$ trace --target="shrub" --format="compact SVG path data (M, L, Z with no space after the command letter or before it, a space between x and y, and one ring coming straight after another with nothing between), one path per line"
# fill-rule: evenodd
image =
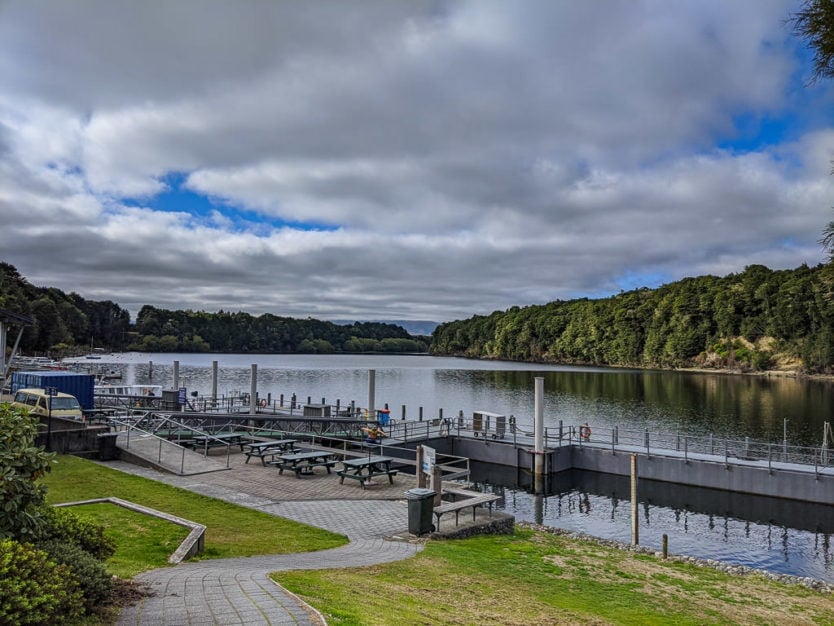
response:
M45 488L36 481L49 470L53 455L34 445L37 429L37 418L30 417L27 412L15 409L8 404L0 404L0 497L0 501L4 504L0 509L0 538L10 538L22 540L31 540L37 538L42 528L41 507L44 501Z
M40 542L37 547L45 552L55 561L69 568L78 580L79 586L84 598L84 608L89 613L109 599L112 588L112 581L104 566L100 561L78 546L55 539Z
M83 612L83 600L76 576L64 565L58 565L50 560L47 554L29 545L6 539L0 541L0 624L64 624L77 622Z
M44 507L46 509L42 513L45 522L41 537L43 541L52 539L70 543L82 549L98 560L103 561L115 554L115 542L105 535L105 530L102 525L80 518L69 510L64 508Z

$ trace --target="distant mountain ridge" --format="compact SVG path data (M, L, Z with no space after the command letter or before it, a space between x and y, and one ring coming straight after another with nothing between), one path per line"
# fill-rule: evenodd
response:
M410 335L427 336L431 336L434 331L440 324L439 322L427 320L331 320L333 324L342 325L349 325L358 322L362 323L367 322L388 324L392 324L403 327Z

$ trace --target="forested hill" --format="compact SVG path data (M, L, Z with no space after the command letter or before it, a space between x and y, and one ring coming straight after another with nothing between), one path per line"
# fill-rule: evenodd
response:
M773 271L761 265L748 266L744 272L720 278L711 276L684 279L655 289L644 288L597 300L583 299L523 307L443 324L433 333L430 351L437 355L460 355L469 357L559 363L651 367L713 367L758 370L786 368L832 373L834 359L834 264L810 268L804 265L796 269Z
M403 328L392 324L366 322L343 325L312 319L297 319L266 314L255 317L247 313L174 311L145 306L140 310L135 324L131 324L130 313L111 301L98 302L87 300L74 293L66 294L58 288L33 286L10 264L0 262L0 309L34 318L34 325L26 327L18 349L25 354L50 354L58 357L94 346L111 351L133 350L161 352L311 353L352 352L425 352L427 347L425 338L413 337Z

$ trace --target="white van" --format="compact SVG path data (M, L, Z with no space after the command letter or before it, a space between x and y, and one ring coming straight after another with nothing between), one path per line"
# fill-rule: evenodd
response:
M27 409L31 415L46 416L50 415L50 401L51 403L51 416L78 420L82 420L83 415L82 408L78 400L72 395L60 392L53 396L49 396L45 389L31 388L17 390L11 405L15 407Z

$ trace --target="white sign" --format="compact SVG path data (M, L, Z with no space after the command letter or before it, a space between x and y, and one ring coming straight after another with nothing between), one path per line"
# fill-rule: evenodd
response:
M427 474L431 474L434 466L436 462L436 452L434 448L424 445L422 447L423 452L422 471Z

